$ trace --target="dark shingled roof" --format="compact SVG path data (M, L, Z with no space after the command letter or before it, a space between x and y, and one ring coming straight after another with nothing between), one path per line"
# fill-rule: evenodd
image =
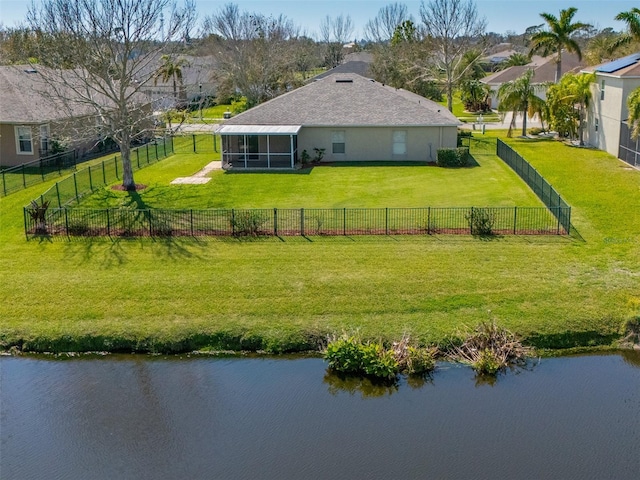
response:
M405 90L393 88L355 74L334 74L294 90L255 107L226 121L230 125L291 125L314 126L455 126L461 123L446 108L430 100Z
M525 66L516 66L510 67L483 78L481 82L491 85L497 85L514 80L521 76L526 70L530 69L534 70L533 83L555 82L556 64L556 54L545 58L540 61L532 62ZM564 51L562 57L562 74L569 72L577 73L584 64L581 60L579 60L576 54Z

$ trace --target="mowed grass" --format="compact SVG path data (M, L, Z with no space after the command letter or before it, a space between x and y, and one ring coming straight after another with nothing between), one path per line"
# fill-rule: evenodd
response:
M15 344L31 350L141 350L182 351L200 347L261 349L280 351L312 348L327 333L358 330L366 338L393 340L407 332L424 343L444 343L463 327L491 318L525 336L532 344L559 347L608 343L620 336L623 322L640 314L640 241L637 215L640 172L623 169L619 161L604 153L539 142L524 143L514 140L514 146L528 157L574 207L574 218L580 237L503 237L490 241L460 236L361 237L262 239L255 240L174 238L168 239L52 239L24 240L22 206L53 182L0 199L0 270L3 300L0 304L0 341L5 348ZM171 159L138 172L136 181L164 188L171 177L197 171L207 160L203 154ZM479 139L484 145L473 173L487 170L495 138L489 135Z
M172 208L176 209L207 208L336 208L449 206L454 207L487 206L543 206L537 198L510 169L491 152L496 146L478 142L474 146L475 167L462 169L446 169L430 166L417 165L361 164L320 166L288 173L229 173L217 170L210 174L211 181L204 185L170 185L173 179L195 173L205 165L207 159L218 159L219 155L199 155L197 159L187 155L178 155L156 167L139 172L136 177L138 182L146 184L148 188L136 195L136 201L150 208ZM131 194L114 191L107 187L82 203L83 208L113 208L131 205Z

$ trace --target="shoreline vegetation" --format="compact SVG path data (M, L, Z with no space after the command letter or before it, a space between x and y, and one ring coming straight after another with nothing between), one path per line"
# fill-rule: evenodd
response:
M640 220L639 171L626 168L617 159L601 151L572 147L546 139L505 139L505 132L495 131L473 138L472 151L483 172L511 172L495 155L495 139L498 135L535 166L572 206L574 231L570 238L497 237L491 240L440 235L409 237L221 239L201 238L137 239L25 239L21 207L56 182L49 181L0 199L0 270L2 289L0 309L0 349L6 353L111 352L115 353L258 352L277 354L293 352L317 352L329 335L357 330L363 339L390 344L408 333L420 347L445 346L462 327L474 328L490 316L542 355L635 347L640 344ZM211 160L210 155L177 155L138 172L136 179L163 192L173 178L194 173ZM179 201L186 201L187 190L180 190Z

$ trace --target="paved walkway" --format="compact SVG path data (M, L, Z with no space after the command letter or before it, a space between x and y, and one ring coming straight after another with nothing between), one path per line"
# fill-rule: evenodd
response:
M459 127L465 130L474 130L474 124L476 131L482 131L482 125L484 125L486 130L495 130L499 129L501 130L508 129L512 118L512 112L506 113L502 122L485 122L481 124L477 122L473 123L465 123ZM532 119L527 116L527 129L536 127L541 128L541 123L539 118ZM522 115L518 114L516 117L516 121L514 129L515 132L521 131L522 127Z
M208 164L201 170L192 176L188 177L181 177L177 178L170 183L172 184L206 184L212 179L206 175L215 170L221 170L221 161L213 161Z

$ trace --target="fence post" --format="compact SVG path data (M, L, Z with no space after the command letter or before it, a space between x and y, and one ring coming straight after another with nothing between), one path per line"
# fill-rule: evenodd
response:
M388 222L389 218L388 213L389 215L389 210L387 206L385 209L385 235L389 235Z
M274 232L274 236L278 236L278 226L277 222L278 222L277 208L274 208L273 211L273 216Z
M27 207L23 207L23 218L24 222L25 236L28 241L28 235L27 216Z
M347 207L343 208L343 236L346 236L347 234L346 220L347 218L346 212L346 208Z
M197 153L196 148L196 135L194 134L192 135L193 147L193 152L196 153Z
M559 202L557 207L556 207L557 227L557 235L561 234L560 233L561 217L561 207Z
M93 191L92 175L91 172L91 166L88 166L88 171L90 186L90 190Z
M235 209L232 209L231 212L231 218L232 232L232 236L235 236Z
M65 224L66 234L69 238L69 232L68 215L68 209L66 208L64 209L65 219Z
M571 223L571 208L572 207L568 206L568 213L566 225L567 235L571 234L570 233Z
M22 168L23 183L23 187L26 188L26 183L25 170L25 166L23 163Z
M115 172L116 178L117 179L119 179L118 172L117 157L114 157Z
M77 181L76 177L76 173L75 171L73 175L74 183L75 192L76 202L80 201L79 200L78 195Z
M191 236L194 236L194 230L193 213L193 209L191 209L190 212L190 228Z
M55 187L56 185L56 190L58 202L58 208L61 208L61 204L59 188L59 182L56 182Z
M157 162L158 158L158 148L157 141L154 140L155 155L155 159Z
M137 160L137 164L139 169L140 169L140 165L139 152L139 147L135 149Z
M43 165L41 160L40 162L40 171L42 180L44 183L45 178Z
M427 234L430 235L431 233L431 208L429 205L428 209L428 213L427 230ZM499 142L499 139L498 140Z
M218 153L217 146L217 140L216 135L214 132L213 136L214 152Z
M470 211L471 211L470 215L469 219L470 218L469 222L470 234L473 234L473 227L474 211L474 207L471 207Z
M3 190L5 197L7 194L6 187L6 183L5 174L3 171L2 174L3 186Z
M146 147L146 156L147 164L149 164L149 145L147 142Z
M513 232L514 236L516 234L517 216L517 206L515 206L514 209L514 223Z
M304 208L301 208L300 211L301 216L300 218L301 236L305 236L304 221Z
M166 150L166 137L164 137L163 140L163 147L164 157L168 156L167 155Z
M106 211L107 219L107 236L111 237L110 232L110 217L109 210L107 207Z

